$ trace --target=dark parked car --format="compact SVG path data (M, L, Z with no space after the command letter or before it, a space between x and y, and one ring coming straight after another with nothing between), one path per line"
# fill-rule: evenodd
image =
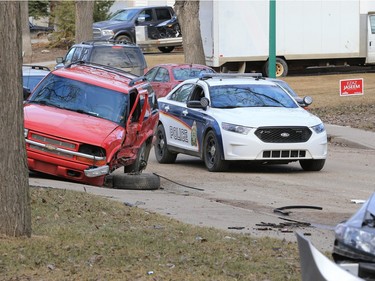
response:
M143 75L147 65L145 58L140 47L134 44L121 43L113 41L88 41L73 45L69 50L64 58L57 58L56 61L58 63L55 68L59 68L74 62L81 61L94 63L118 68L139 76Z
M111 39L128 42L136 43L136 26L147 26L152 39L155 39L155 27L165 22L169 22L173 25L172 30L179 30L178 22L173 8L169 6L150 6L148 7L135 7L118 10L108 21L95 22L93 25L93 33L94 39L106 40ZM158 49L163 52L169 52L173 50L175 46L163 46ZM181 36L180 34L176 34L176 36Z
M30 34L35 36L37 37L45 35L54 31L54 29L53 27L45 26L35 25L29 21L29 24Z

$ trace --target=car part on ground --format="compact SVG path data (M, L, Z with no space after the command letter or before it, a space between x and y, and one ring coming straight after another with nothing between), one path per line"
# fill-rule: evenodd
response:
M292 162L299 161L301 168L307 171L320 171L324 166L327 155L327 135L322 121L317 117L299 106L294 98L275 82L256 75L207 73L200 78L186 80L174 88L167 96L158 99L160 118L156 137L155 148L156 159L161 163L170 163L175 161L178 153L182 153L201 158L205 163L207 170L214 172L225 171L232 161L250 161L262 164L286 164Z
M148 154L138 152L146 144L150 144L158 121L157 101L154 92L148 82L139 77L118 69L100 65L83 63L77 63L53 71L40 83L24 105L25 126L25 134L28 166L30 170L44 173L83 183L101 186L105 183L105 178L118 168L122 167L131 166L133 172L140 172L147 166ZM136 165L139 155L142 155L142 160Z
M135 75L142 76L147 66L146 60L140 47L131 43L126 43L126 38L121 38L122 41L113 41L115 40L105 41L101 40L87 41L73 45L68 51L64 58L56 58L57 66L56 64L55 69L62 67L78 61L101 64L107 66L115 67L133 74Z

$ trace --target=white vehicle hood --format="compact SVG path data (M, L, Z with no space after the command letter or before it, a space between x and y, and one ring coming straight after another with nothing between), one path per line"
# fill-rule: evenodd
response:
M250 108L245 108L221 109L211 108L209 109L210 113L219 123L223 122L250 127L275 126L306 126L311 127L323 123L320 119L306 110L301 108L263 107L256 107Z

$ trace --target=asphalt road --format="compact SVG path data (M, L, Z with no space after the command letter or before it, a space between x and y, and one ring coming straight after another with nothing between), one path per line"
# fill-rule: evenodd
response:
M235 165L226 173L211 173L206 170L202 161L197 158L179 155L175 164L158 164L152 151L146 172L158 174L161 178L161 189L154 191L142 191L107 189L43 178L30 178L31 185L70 189L89 192L103 196L168 216L190 224L213 227L230 231L246 233L257 237L269 236L296 242L295 231L305 233L315 246L323 252L332 250L334 237L333 229L340 222L350 217L361 206L350 201L354 199L366 200L374 191L375 175L373 171L375 164L375 149L363 149L334 144L330 144L328 158L324 169L319 172L304 172L297 163L269 166ZM293 205L303 205L309 207L321 207L321 210L306 208L288 210L292 212L288 216L273 212L273 209ZM292 223L285 219L298 221ZM300 222L312 224L307 226Z

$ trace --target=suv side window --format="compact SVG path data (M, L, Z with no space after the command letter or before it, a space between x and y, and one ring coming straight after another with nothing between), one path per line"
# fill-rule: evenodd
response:
M144 22L149 22L153 20L152 9L146 9L142 11L139 15L139 16L144 17Z
M171 19L172 16L171 15L169 9L163 8L156 8L155 11L156 12L156 16L157 20L167 20Z
M74 53L72 58L72 62L77 61L81 58L80 57L82 51L82 47L77 47Z
M89 48L83 48L81 53L80 60L84 61L88 61L89 55Z

